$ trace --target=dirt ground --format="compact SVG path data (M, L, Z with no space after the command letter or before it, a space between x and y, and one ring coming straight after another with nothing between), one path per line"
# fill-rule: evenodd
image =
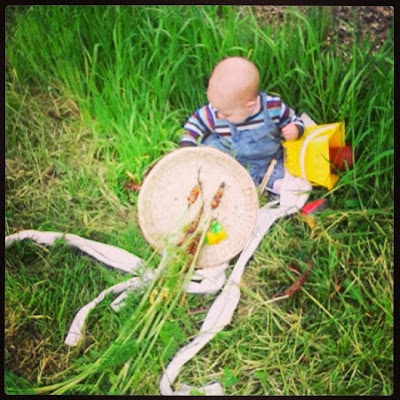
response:
M369 34L373 41L377 40L375 49L378 49L383 43L392 24L394 16L394 6L313 6L312 8L331 13L334 23L332 28L333 32L337 31L342 44L351 43L355 34L359 39L364 40ZM283 18L283 10L291 6L254 6L257 17L267 22L278 19L280 22ZM305 13L309 13L312 9L308 6L299 6Z

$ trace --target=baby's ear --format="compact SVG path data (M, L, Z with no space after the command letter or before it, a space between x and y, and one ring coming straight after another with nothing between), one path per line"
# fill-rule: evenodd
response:
M250 100L247 102L247 106L248 110L252 111L253 110L257 107L258 103L257 98L253 100Z

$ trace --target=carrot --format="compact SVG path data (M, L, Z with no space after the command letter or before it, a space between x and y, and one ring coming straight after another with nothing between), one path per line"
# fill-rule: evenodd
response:
M219 187L216 193L211 201L211 209L214 209L218 207L219 205L224 192L225 184L226 183L222 182Z
M188 197L188 204L190 205L194 203L197 199L198 196L201 192L201 188L199 184L196 184L192 189Z

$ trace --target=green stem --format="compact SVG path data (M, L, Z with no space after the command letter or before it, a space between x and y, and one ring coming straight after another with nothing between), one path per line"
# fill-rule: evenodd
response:
M158 317L163 319L153 324L153 328L148 336L148 339L152 338L148 346L146 346L136 359L133 365L133 371L132 375L121 391L124 395L134 381L137 375L142 369L143 364L147 359L158 338L160 332L166 320L168 319L180 298L180 296L183 292L187 284L190 280L195 268L201 249L204 243L206 233L210 225L211 218L207 218L204 228L197 247L196 252L184 277L183 284L179 285L179 289L176 295L173 297L165 314L159 314Z
M94 365L88 367L88 369L75 376L74 377L60 383L33 389L34 394L41 394L55 390L52 394L63 394L69 389L73 387L84 379L96 371L96 364L92 364Z

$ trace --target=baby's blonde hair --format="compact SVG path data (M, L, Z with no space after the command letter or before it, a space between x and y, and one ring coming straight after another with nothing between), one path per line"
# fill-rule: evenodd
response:
M245 58L236 56L224 58L215 65L209 78L208 90L216 91L219 93L224 93L225 95L239 98L244 101L247 101L253 99L257 96L259 88L259 73L257 67L250 61Z

